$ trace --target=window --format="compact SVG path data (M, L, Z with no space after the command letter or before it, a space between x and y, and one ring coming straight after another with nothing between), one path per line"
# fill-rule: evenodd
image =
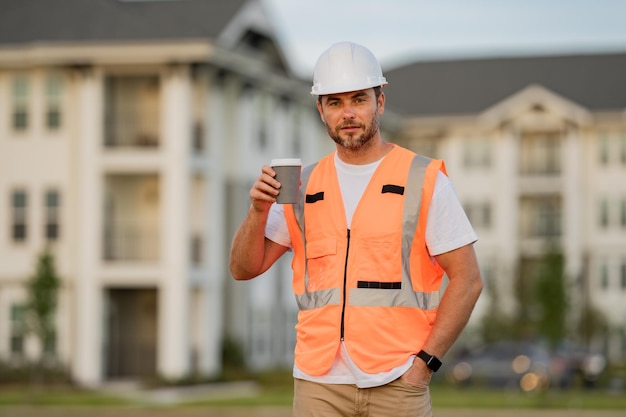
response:
M58 191L54 190L48 190L45 195L45 232L44 232L46 240L50 242L58 240L60 235L60 195Z
M299 110L295 110L293 115L292 136L292 151L293 155L299 155L303 153L302 146L302 140L303 142L301 131L303 124L301 113Z
M521 139L519 159L520 172L525 175L557 175L561 173L561 166L562 160L561 149L562 145L561 132L527 132L522 135Z
M259 99L258 128L258 132L257 136L258 140L258 149L263 150L267 149L269 145L269 126L268 126L270 110L270 100L268 96L262 95Z
M600 272L600 285L601 289L605 290L608 289L609 285L609 269L607 264L606 262L602 264Z
M11 354L21 356L24 352L25 326L25 320L26 306L19 304L15 304L11 306L10 317L10 350Z
M521 235L525 238L548 238L561 236L562 210L562 198L558 195L548 195L540 196L527 196L522 198L520 202L520 217Z
M475 228L483 228L485 229L491 227L491 205L487 202L482 203L472 203L464 205L464 209L470 221Z
M55 330L54 330L45 338L44 342L44 346L43 348L44 354L52 355L56 353L57 349L57 335Z
M111 75L106 77L104 85L104 138L106 147L127 147L154 148L159 146L160 119L160 78L155 75L125 75Z
M193 116L192 133L192 150L195 154L199 154L203 153L207 145L205 141L206 132L209 132L205 123L207 108L207 86L204 78L196 74L196 78L193 90L193 108L192 112Z
M194 234L191 239L191 261L193 265L201 265L203 261L204 256L203 255L203 239L202 235L198 234Z
M194 152L199 154L203 152L205 147L205 143L204 125L202 121L197 121L193 124L192 137L192 148Z
M260 124L258 132L258 143L259 149L263 150L267 148L268 144L268 142L267 125L265 121L261 121Z
M600 226L603 228L608 228L609 222L609 205L607 200L606 199L602 199L600 203Z
M466 168L472 168L489 167L491 164L491 151L488 139L484 138L467 138L464 142L463 163Z
M46 82L46 127L50 130L57 130L61 127L62 121L61 109L62 107L62 79L59 74L49 75Z
M29 123L28 104L29 88L28 79L24 76L18 76L13 81L13 86L12 90L13 98L12 123L13 129L17 131L23 131L27 129Z
M609 155L610 147L608 134L605 133L600 137L599 142L599 160L601 165L605 166L608 164L609 160Z
M11 201L12 207L11 206L12 218L12 235L11 237L14 242L22 242L26 240L27 236L27 206L28 204L26 191L22 190L17 190L13 192Z

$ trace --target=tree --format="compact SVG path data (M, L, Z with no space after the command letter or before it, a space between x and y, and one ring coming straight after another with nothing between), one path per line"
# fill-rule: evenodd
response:
M586 303L582 308L579 322L577 324L577 332L584 346L588 348L588 349L592 347L594 339L602 336L608 330L608 320L604 314L600 310L590 303Z
M488 305L487 312L482 318L481 329L482 337L482 341L486 343L492 343L497 341L510 339L513 335L513 320L502 310L500 302L501 298L499 292L496 280L492 279L488 276L485 276L485 292L488 299Z
M57 298L60 281L55 268L54 258L48 248L39 255L34 275L27 281L28 300L26 306L26 310L28 327L28 331L37 338L41 349L41 354L39 358L39 365L42 370L46 356L53 345L56 337L56 327L54 321L57 305Z
M550 250L544 256L540 265L536 287L536 299L540 313L537 324L539 333L545 338L551 348L555 348L560 341L566 336L566 322L568 303L564 279L565 279L564 268L564 257L562 253L556 250Z

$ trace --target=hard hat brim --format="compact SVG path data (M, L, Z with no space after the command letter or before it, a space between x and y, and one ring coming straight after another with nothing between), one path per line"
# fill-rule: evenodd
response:
M379 77L379 79L375 81L370 81L365 83L359 82L355 82L351 84L343 83L338 85L330 86L322 86L318 84L314 84L311 90L311 95L319 96L323 95L343 93L347 92L365 90L371 88L378 87L382 87L388 84L385 77Z

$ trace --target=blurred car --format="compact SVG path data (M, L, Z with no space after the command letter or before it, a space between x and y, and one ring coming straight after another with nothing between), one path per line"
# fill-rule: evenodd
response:
M524 391L534 391L546 389L550 383L550 369L551 359L548 350L537 344L510 341L506 341L483 346L480 349L462 352L446 367L445 378L456 385L463 386L478 385L483 386L520 389Z
M566 342L562 342L557 348L551 362L550 372L556 384L563 388L568 388L573 386L594 387L606 369L607 361L605 356L599 352L595 352L582 346Z

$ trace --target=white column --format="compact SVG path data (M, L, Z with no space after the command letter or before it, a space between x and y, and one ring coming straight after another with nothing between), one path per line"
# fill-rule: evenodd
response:
M165 377L174 379L185 376L190 367L189 306L190 279L189 274L189 241L190 235L189 214L190 160L189 162L191 118L191 92L189 68L184 66L170 66L162 78L161 132L164 161L161 176L161 197L163 238L161 242L161 257L164 267L159 293L158 371Z
M582 157L582 141L578 129L571 128L567 131L563 146L563 204L562 211L563 249L565 257L565 271L566 277L570 282L566 283L569 288L581 288L577 285L570 285L577 283L579 279L583 279L583 232L584 222L583 215L584 175L582 171L585 167ZM575 292L570 294L574 306L582 301L583 293ZM579 320L579 314L574 310L571 320Z
M101 259L102 193L102 180L99 162L99 156L102 146L102 83L100 74L90 68L78 74L77 109L77 159L75 175L78 189L77 264L76 287L76 354L72 370L74 377L82 386L96 386L102 381L102 329L103 325L101 289L98 274Z
M211 80L208 87L205 120L208 126L206 142L208 146L208 163L207 178L205 182L206 203L204 216L207 220L204 233L206 241L204 256L207 266L207 278L203 284L203 307L201 311L203 315L201 322L205 323L201 338L200 369L204 374L211 375L218 374L222 369L221 351L223 335L224 310L223 305L224 280L227 273L228 254L225 245L226 239L225 208L226 194L224 166L225 148L224 134L226 130L224 126L225 114L223 95L220 87L214 85L215 81Z
M247 212L250 202L247 192L247 187L251 184L250 179L255 177L249 174L248 170L256 175L260 172L260 166L254 166L247 156L250 152L250 123L252 123L250 98L246 97L241 92L241 81L234 76L227 76L222 82L220 95L223 112L217 132L221 140L229 145L224 148L224 154L228 155L227 160L223 167L226 182L233 188L229 197L231 204L229 216L233 223L229 225L231 231L235 231ZM226 324L226 333L244 345L249 338L250 332L250 307L248 301L248 294L251 286L235 282L227 271L228 281L224 286L229 288L228 297L227 314L225 318ZM221 244L228 242L223 240Z
M582 228L584 223L582 217L583 172L585 165L582 160L581 140L578 130L570 129L567 135L564 139L563 170L562 177L564 181L563 223L565 256L567 260L566 271L568 275L573 276L580 274L582 254Z
M495 278L498 282L498 295L502 297L500 304L505 310L515 308L514 301L514 279L517 260L519 256L519 237L518 233L519 227L519 200L518 179L519 175L518 162L518 140L514 127L506 126L501 129L501 141L500 152L496 155L498 178L499 178L498 191L499 198L495 199L496 205L495 215L500 249L497 253Z

